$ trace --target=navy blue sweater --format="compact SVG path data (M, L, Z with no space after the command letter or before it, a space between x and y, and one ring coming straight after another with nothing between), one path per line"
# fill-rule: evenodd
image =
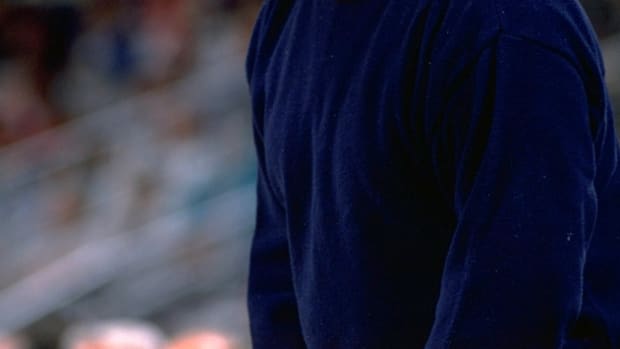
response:
M257 217L251 257L248 304L255 349L349 349L372 348L483 349L620 348L620 149L614 131L610 103L604 83L604 70L595 34L576 0L266 0L263 5L250 45L247 68L253 103L254 136L259 163Z

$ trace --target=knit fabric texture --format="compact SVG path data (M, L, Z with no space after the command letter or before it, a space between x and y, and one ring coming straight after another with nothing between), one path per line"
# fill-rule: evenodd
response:
M620 149L613 125L613 115L604 81L604 69L597 38L577 0L265 0L254 30L246 65L252 99L254 136L258 160L257 209L249 278L248 303L253 344L255 349L381 349L386 348L467 349L578 349L620 348Z

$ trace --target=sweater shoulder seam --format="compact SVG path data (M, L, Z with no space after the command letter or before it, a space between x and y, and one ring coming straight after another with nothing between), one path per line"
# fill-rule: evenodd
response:
M557 48L550 44L543 41L532 38L531 37L519 34L511 33L504 31L500 31L499 35L500 39L502 37L513 40L517 41L521 41L530 45L535 46L544 51L560 58L564 61L570 64L583 79L581 69L579 66L569 54L558 48Z

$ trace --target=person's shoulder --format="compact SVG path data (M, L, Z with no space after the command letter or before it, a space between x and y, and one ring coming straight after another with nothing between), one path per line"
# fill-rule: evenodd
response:
M516 39L564 56L578 67L598 70L602 69L602 59L597 38L592 26L583 8L577 0L439 0L438 3L443 4L445 17L442 26L444 33L449 32L453 34L446 35L441 45L451 52L459 52L476 56L477 52L470 53L472 48L484 49L495 45L498 39L507 38Z
M577 36L584 40L589 40L591 44L596 44L596 37L586 14L578 0L444 0L434 1L432 6L443 8L445 16L444 25L453 27L464 35L480 36L482 31L517 36L548 43L560 42L570 36Z
M589 65L602 69L602 59L597 37L587 15L578 0L492 0L496 3L497 14L500 22L501 30L504 35L528 41L533 44L545 47L564 56L578 66Z
M493 0L502 31L507 35L512 35L554 46L561 49L571 40L581 40L588 44L593 45L597 44L595 33L583 8L577 0Z
M269 54L273 49L276 43L293 5L296 0L264 0L261 4L256 19L248 46L245 63L246 80L252 85L253 77L257 67L264 67L268 59Z

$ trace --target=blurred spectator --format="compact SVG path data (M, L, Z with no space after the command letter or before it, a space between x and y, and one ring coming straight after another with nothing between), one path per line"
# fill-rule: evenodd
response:
M0 145L4 145L35 134L53 126L58 119L57 115L47 100L37 90L37 85L36 80L28 70L24 66L17 62L0 63Z
M179 76L191 61L193 44L193 28L196 10L195 1L187 0L145 0L142 6L143 15L135 38L137 59L140 63L138 73L141 80L146 83L160 83Z
M62 343L62 349L161 349L163 346L164 338L160 331L149 324L128 320L120 320L84 325L79 325L70 329L64 337Z
M599 36L602 38L606 37L620 30L620 0L583 0L582 3L588 14Z
M189 333L172 340L164 349L237 349L238 347L233 340L220 333L205 331L197 331L199 332Z
M81 33L71 51L69 68L65 75L58 82L56 96L63 108L72 114L80 114L114 101L129 93L129 85L134 77L137 63L131 44L131 36L138 26L137 6L135 1L107 0L93 0L81 9L85 24Z
M66 109L74 113L82 113L143 89L157 87L179 78L190 66L194 57L195 28L197 17L193 0L146 0L140 1L96 0L84 9L86 25L72 52L70 69L58 86L58 97Z
M19 336L1 335L0 336L0 349L28 349L31 347L30 346L25 338Z
M70 48L79 31L79 16L75 6L55 6L5 5L0 11L0 145L7 144L41 131L60 123L65 117L52 98L52 87L58 75L65 67Z

